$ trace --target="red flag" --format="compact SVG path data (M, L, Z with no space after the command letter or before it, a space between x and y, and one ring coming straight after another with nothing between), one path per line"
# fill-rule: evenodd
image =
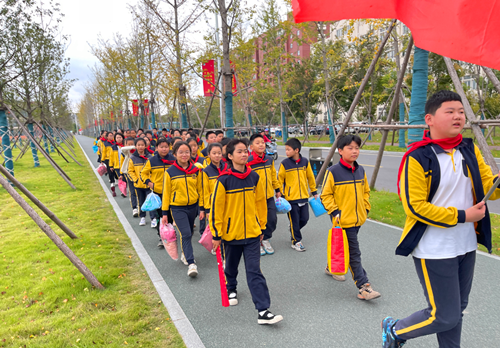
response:
M236 83L235 72L232 76L232 88L233 96L237 96L237 85ZM235 71L235 66L233 62L231 61L230 60L230 65L232 70Z
M221 292L221 296L222 306L225 307L229 307L228 293L227 292L225 276L221 254L220 247L218 247L216 251L216 256L218 265L219 277L220 286Z
M144 99L144 109L145 107L144 111L146 117L147 116L149 115L149 106L148 99Z
M407 25L412 32L417 47L451 58L493 68L500 69L500 22L500 1L448 0L359 0L355 1L341 0L292 0L293 13L296 22L315 21L327 21L347 19L370 18L396 18Z
M111 120L115 119L114 118L114 113L112 110L110 113Z
M137 116L139 115L139 111L138 100L132 100L133 116Z
M208 61L202 65L203 77L203 86L204 96L209 97L214 93L215 89L215 71L214 60L210 60Z

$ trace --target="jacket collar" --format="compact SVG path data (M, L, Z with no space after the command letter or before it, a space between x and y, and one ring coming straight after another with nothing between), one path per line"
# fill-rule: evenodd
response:
M359 166L357 162L355 161L353 164L353 166L350 165L341 158L339 162L341 166L350 171L354 173L358 168Z

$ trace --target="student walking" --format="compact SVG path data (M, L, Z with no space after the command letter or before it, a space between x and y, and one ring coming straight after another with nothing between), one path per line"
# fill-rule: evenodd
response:
M123 134L117 132L114 136L114 144L112 147L112 151L111 156L109 162L110 170L116 174L114 175L118 178L123 177L120 170L122 162L122 158L121 149L123 146ZM116 198L116 187L111 185L112 196ZM123 192L121 195L124 197Z
M309 161L300 154L301 144L299 140L295 138L290 138L285 144L287 158L282 161L278 173L278 178L284 197L290 204L292 209L288 214L292 243L291 247L295 250L301 252L306 250L302 242L302 229L307 223L309 219L309 206L308 202L309 192L309 187L315 199L317 198L317 193L314 175L311 168Z

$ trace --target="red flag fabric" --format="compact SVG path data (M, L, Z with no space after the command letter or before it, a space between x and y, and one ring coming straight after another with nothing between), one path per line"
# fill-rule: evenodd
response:
M133 116L137 116L139 115L139 111L138 100L132 100Z
M148 99L144 99L144 112L145 116L149 116L149 103Z
M215 69L214 60L210 60L208 61L202 65L203 77L203 86L204 96L209 97L214 93L215 87Z
M500 1L448 0L359 0L355 1L345 0L292 0L293 13L296 22L317 21L329 21L347 19L372 18L396 18L409 27L412 33L417 47L451 58L493 68L500 69L500 22Z
M235 75L234 73L232 76L232 88L233 96L237 96L237 87ZM230 62L231 70L236 71L236 69L234 64L231 60Z

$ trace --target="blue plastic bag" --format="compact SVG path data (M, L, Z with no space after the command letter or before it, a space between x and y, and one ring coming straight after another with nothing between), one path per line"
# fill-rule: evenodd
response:
M327 212L322 203L319 197L317 199L313 198L310 198L309 201L311 207L315 216L318 217L326 213L328 213Z
M291 211L291 206L289 202L283 198L280 197L275 200L276 207L278 215L279 214L285 214Z
M97 153L98 150L98 146L94 145L93 147L92 145L93 152L96 153Z
M154 211L160 208L162 204L161 198L153 192L150 192L147 196L141 208L142 211Z

